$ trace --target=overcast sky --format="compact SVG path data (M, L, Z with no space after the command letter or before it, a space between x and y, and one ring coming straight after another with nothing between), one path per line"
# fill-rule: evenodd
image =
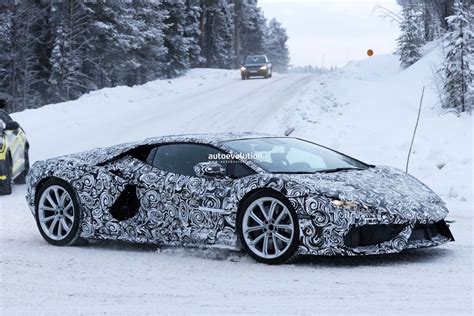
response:
M399 33L398 26L385 19L381 19L379 11L374 11L374 7L379 4L391 10L399 11L400 7L396 4L396 0L259 0L259 3L268 19L275 18L281 22L286 29L290 38L288 44L290 51L290 63L294 65L304 65L308 64L320 66L324 61L324 65L328 67L334 65L343 66L350 60L367 58L366 51L371 48L376 54L383 54L392 53L396 45L395 41Z

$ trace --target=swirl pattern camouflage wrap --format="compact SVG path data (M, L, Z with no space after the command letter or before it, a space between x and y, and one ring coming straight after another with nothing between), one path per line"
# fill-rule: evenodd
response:
M153 148L162 144L179 143L205 144L226 153L234 153L222 143L229 140L267 136L250 134L218 134L214 135L182 135L153 138L138 142L114 146L37 162L31 168L27 181L28 186L27 201L34 214L38 188L48 179L57 178L69 183L76 193L81 209L81 237L87 239L113 239L139 243L155 243L163 245L194 245L217 246L240 249L236 231L236 217L239 207L249 194L261 190L272 190L280 193L287 198L297 213L300 232L298 254L327 255L349 255L395 253L405 249L436 246L453 239L444 221L448 212L443 201L427 187L415 178L397 169L381 166L360 170L330 173L300 174L274 174L268 173L250 160L240 162L253 171L251 175L236 178L226 177L205 177L206 173L222 173L218 165L200 164L194 168L196 175L181 175L157 169L148 162L133 156L130 152L141 147ZM126 218L115 218L113 209L125 192L129 192L131 187L139 206L133 216ZM430 237L423 233L431 230ZM337 204L335 200L345 202Z

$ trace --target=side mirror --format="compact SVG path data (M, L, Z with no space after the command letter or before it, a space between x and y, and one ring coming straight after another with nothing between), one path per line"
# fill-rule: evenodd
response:
M20 128L20 126L18 122L14 121L9 121L11 122L7 122L6 121L4 130L16 130Z
M198 177L224 178L225 178L226 174L226 169L220 164L216 162L203 162L196 164L193 168L195 172Z

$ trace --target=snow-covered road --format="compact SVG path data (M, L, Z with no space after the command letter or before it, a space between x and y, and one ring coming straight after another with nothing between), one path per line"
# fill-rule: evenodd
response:
M32 146L32 159L40 159L87 149L96 146L104 146L161 135L234 131L260 131L264 122L270 118L278 109L291 105L290 101L310 83L318 79L313 75L277 75L269 79L254 79L243 81L231 71L212 71L197 69L186 76L178 79L151 82L145 85L132 88L124 87L93 92L77 101L54 105L41 109L40 118L35 111L25 111L16 115L16 119L20 121L27 132Z
M433 314L472 314L472 176L466 170L472 171L472 134L465 130L473 126L470 118L439 115L429 106L424 112L412 165L413 173L435 189L448 202L456 242L439 247L386 256L347 258L303 258L295 264L279 266L257 264L242 253L219 250L168 248L100 241L81 247L53 247L42 240L24 200L25 186L15 186L12 196L0 197L0 311L1 315L20 314L151 314L155 313L312 314ZM295 127L295 135L306 137L368 161L402 167L412 125L411 113L417 110L417 96L407 97L419 90L395 67L393 58L371 61L380 64L361 63L323 77L312 75L278 75L270 79L241 81L235 72L220 70L194 70L182 78L152 82L139 87L106 89L92 93L78 100L14 114L28 132L34 160L157 135L197 132L258 131L282 134L288 127ZM417 79L429 69L428 65L409 76ZM443 130L433 143L428 137L439 129ZM435 95L427 94L427 102L434 101ZM445 167L435 167L444 161Z

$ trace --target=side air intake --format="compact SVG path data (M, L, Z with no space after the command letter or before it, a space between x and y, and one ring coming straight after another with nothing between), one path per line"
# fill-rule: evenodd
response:
M116 219L120 221L126 220L131 218L135 216L138 212L139 207L139 203L136 192L136 186L126 186L123 192L112 206L110 210L111 215Z

